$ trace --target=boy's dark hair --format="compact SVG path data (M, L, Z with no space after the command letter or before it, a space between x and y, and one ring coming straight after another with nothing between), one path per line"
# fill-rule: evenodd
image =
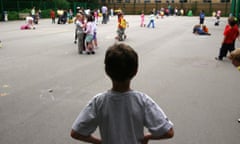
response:
M122 43L120 44L115 44L109 47L107 51L106 51L104 63L105 63L105 70L107 74L112 80L121 82L132 79L135 75L137 73L138 65L138 56L134 49L132 48L128 45Z
M92 15L87 15L87 21L90 22L94 21L94 19Z
M235 26L233 25L237 24L237 22L233 16L232 16L228 18L228 22L230 26Z

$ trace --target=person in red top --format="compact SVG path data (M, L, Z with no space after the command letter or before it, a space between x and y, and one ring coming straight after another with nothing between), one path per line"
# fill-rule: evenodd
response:
M227 55L228 51L231 52L234 50L235 50L235 41L236 39L239 35L239 30L237 24L237 22L234 17L229 17L228 20L228 26L227 24L224 30L224 34L223 32L224 37L221 48L220 49L219 56L214 58L217 60L221 60Z
M55 11L52 9L50 12L50 16L52 20L52 24L55 24Z

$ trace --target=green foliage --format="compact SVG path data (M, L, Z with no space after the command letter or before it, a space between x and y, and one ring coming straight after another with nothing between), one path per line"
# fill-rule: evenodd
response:
M26 13L30 13L31 11L31 9L24 9L19 12Z
M66 0L53 0L54 3L55 1L55 3L57 7L57 8L64 9L69 9L70 5L70 3Z
M8 11L8 20L17 20L18 18L18 12L14 11Z
M46 9L48 10L42 10L41 17L42 18L50 18L50 9Z

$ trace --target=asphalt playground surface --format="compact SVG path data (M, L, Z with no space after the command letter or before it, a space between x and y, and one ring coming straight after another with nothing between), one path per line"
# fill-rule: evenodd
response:
M20 30L20 26L26 22L22 21L0 22L0 39L2 43L0 50L0 144L73 144L82 143L72 139L70 135L71 125L81 110L93 96L97 93L110 89L111 85L109 78L105 75L103 61L106 48L118 41L114 39L116 34L117 20L114 16L107 24L99 24L97 34L99 46L95 55L78 55L77 45L73 43L75 24L62 25L52 24L50 19L41 19L35 30ZM156 28L140 27L140 16L128 16L124 16L130 24L126 31L127 39L123 42L130 45L138 52L140 60L139 72L132 82L132 88L146 93L156 101L174 124L175 135L173 139L161 141L150 141L150 144L162 143L167 144L240 144L240 125L237 121L240 116L240 72L234 67L228 59L217 61L213 58L218 55L223 37L223 32L227 19L222 17L220 26L215 27L213 17L207 17L205 22L212 36L200 36L192 34L192 27L199 22L198 17L166 17L162 19L156 19ZM240 47L240 41L236 40L236 47ZM149 21L145 16L146 23ZM98 131L94 134L99 135Z

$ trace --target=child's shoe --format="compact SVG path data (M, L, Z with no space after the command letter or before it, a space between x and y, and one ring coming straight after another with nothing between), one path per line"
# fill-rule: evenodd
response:
M217 57L215 57L215 61L216 60L222 61L224 59Z

